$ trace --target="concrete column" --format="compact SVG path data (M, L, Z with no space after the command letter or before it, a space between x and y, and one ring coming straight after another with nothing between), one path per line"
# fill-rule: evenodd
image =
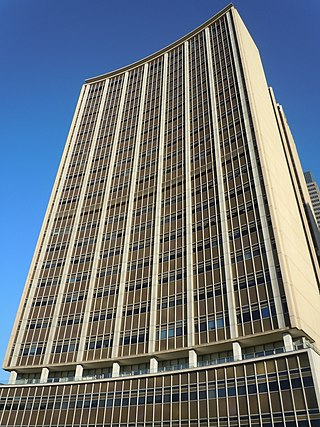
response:
M197 367L197 354L195 350L189 350L189 366L190 368Z
M150 373L157 373L158 371L158 360L156 358L152 357L150 360Z
M214 124L213 128L214 136L215 162L217 174L218 204L221 221L222 241L222 245L224 264L227 295L227 305L229 314L230 334L231 338L236 338L238 335L236 309L235 297L234 293L233 278L231 258L229 238L227 211L225 196L224 181L223 170L221 156L220 139L219 130L217 125L218 121L218 116L216 95L215 88L215 74L213 64L211 41L209 28L206 28L205 33L209 83L212 114Z
M118 362L114 362L112 368L112 377L118 377L120 374L120 364Z
M83 370L83 366L79 364L76 366L75 375L75 379L77 380L81 380L82 378Z
M49 369L45 367L43 368L42 369L40 379L40 383L46 383L48 381Z
M237 361L242 360L242 350L240 345L239 342L234 342L233 345L233 353L234 361Z
M52 316L52 321L47 340L47 344L43 362L46 366L49 364L58 323L58 319L63 302L65 290L68 285L67 278L69 273L74 246L77 234L75 231L78 227L80 221L86 193L91 170L91 166L94 160L94 154L101 121L105 97L106 95L107 85L105 83L103 95L100 102L97 120L94 126L94 131L86 163L84 175L77 205L75 209L75 215L73 225L73 231L70 235L70 239L65 258L65 262L61 276L63 278L59 286L53 313ZM63 180L60 188L62 188L65 181ZM55 217L54 212L51 217ZM84 110L80 113L82 114Z
M283 333L283 338L284 348L286 352L293 351L294 349L292 338L292 337L289 333L285 333L284 335Z
M123 244L123 252L121 264L121 270L118 291L118 295L116 315L114 325L114 329L112 353L112 358L117 358L120 344L121 325L123 316L122 314L125 294L125 290L127 275L127 268L129 260L130 251L131 231L133 220L133 212L137 178L138 174L138 170L140 150L140 142L142 137L143 119L147 84L148 70L148 62L144 65L142 85L141 88L140 101L137 126L136 130L135 143L134 157L132 165L132 171L130 189L130 193L128 201L127 214L127 219L125 229L125 234Z
M155 350L156 337L157 315L158 282L159 266L161 219L162 189L163 175L164 155L165 125L167 97L167 85L168 63L168 54L165 54L163 61L163 70L162 93L161 108L159 137L158 154L157 188L156 198L154 230L153 264L152 267L152 285L151 290L149 332L148 352L152 354ZM153 368L150 360L150 370Z
M9 383L10 384L15 384L17 377L17 372L13 370L13 371L10 372Z
M92 272L89 285L86 306L84 312L83 324L82 328L77 357L77 362L81 362L83 359L83 354L85 350L86 341L88 329L90 324L89 320L94 297L93 297L96 281L96 277L103 239L106 214L111 192L111 182L113 177L113 173L118 146L123 112L128 79L128 73L125 72L121 93L120 101L117 116L117 121L114 133L112 147L109 170L106 173L106 182L105 187L106 189L103 202L99 228L97 234L96 248L92 265Z
M184 97L185 105L184 110L185 118L184 122L185 130L184 138L185 146L185 159L184 163L185 171L185 229L186 267L186 271L187 311L187 343L189 347L195 346L194 313L194 298L193 275L193 225L192 202L191 166L191 152L190 145L191 141L190 134L190 80L189 43L187 40L184 44L184 80L185 88Z

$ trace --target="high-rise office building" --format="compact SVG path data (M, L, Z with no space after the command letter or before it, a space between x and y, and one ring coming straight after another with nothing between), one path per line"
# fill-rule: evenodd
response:
M318 228L320 229L320 191L318 185L310 171L306 171L308 172L304 172L305 179L306 181L309 194L314 214Z
M0 426L190 426L319 426L320 319L319 266L305 208L308 193L294 143L282 110L267 85L257 49L234 7L230 5L200 27L163 50L124 68L87 80L82 88L19 308L3 367L11 372L10 383L0 387Z

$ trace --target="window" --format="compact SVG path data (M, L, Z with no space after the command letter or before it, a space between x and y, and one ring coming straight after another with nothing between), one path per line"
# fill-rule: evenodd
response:
M25 346L21 351L21 355L24 356L35 356L40 355L44 353L46 348L44 345L44 343L37 343L37 344L30 345L32 344L26 345Z
M157 340L163 340L168 338L172 338L180 336L184 335L183 334L184 329L182 324L176 323L178 324L169 324L168 327L164 327L157 331Z
M202 332L218 329L224 328L224 319L222 316L214 319L207 320L205 319L201 321L197 324L195 324L195 332Z

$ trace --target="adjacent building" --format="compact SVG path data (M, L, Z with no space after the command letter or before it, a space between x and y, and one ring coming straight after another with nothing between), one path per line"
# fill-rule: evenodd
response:
M319 426L320 319L319 264L305 208L310 200L293 140L282 110L266 82L258 51L235 8L230 5L197 29L166 48L132 65L88 80L83 85L32 262L3 366L10 373L10 384L0 386L0 426L191 426Z
M320 229L320 191L318 185L310 171L306 171L308 172L304 172L305 179L306 181L309 194L314 214L318 228Z

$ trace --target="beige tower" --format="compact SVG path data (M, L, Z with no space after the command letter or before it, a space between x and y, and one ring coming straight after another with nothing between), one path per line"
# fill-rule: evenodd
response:
M318 185L310 171L306 171L308 172L304 172L305 178L307 185L308 190L311 201L314 214L318 228L320 229L320 191Z
M282 110L267 85L257 49L236 10L230 5L196 30L164 49L132 65L88 80L83 85L28 277L5 359L3 368L11 372L10 383L0 387L0 426L132 426L150 427L175 426L319 426L320 316L319 265L305 207L309 199L296 149Z

